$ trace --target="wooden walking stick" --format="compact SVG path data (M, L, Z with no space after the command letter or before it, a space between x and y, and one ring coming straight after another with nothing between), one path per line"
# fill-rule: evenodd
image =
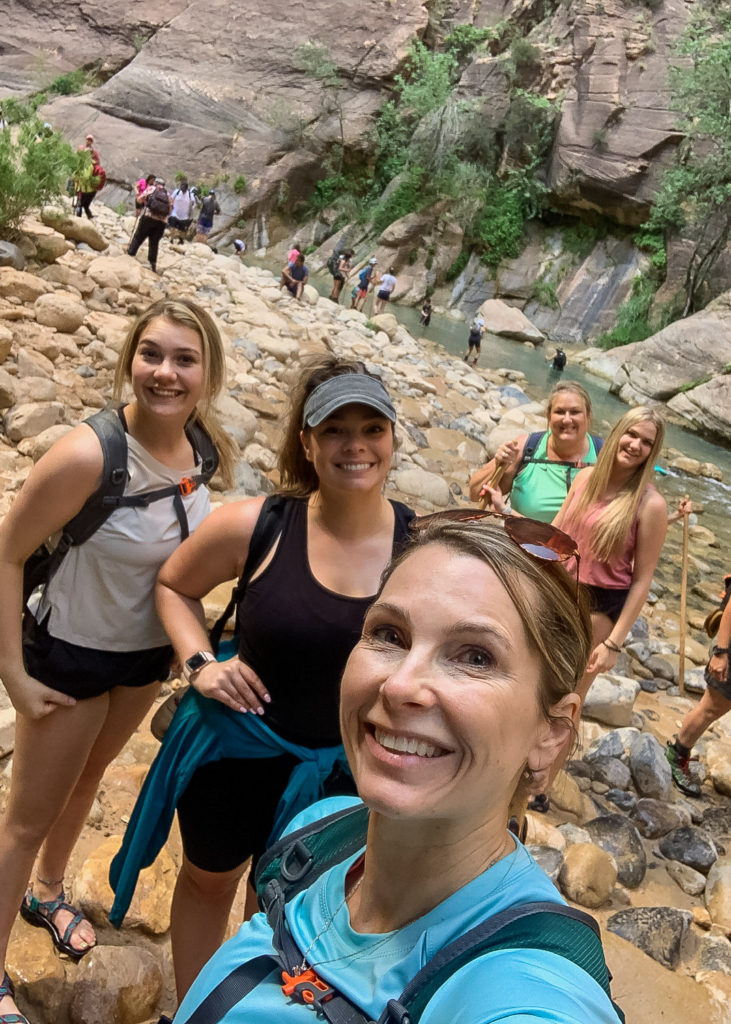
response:
M680 619L678 683L680 696L685 696L684 676L685 668L686 613L689 536L689 515L687 511L683 516L683 528L681 570ZM687 501L689 496L685 495L684 500Z

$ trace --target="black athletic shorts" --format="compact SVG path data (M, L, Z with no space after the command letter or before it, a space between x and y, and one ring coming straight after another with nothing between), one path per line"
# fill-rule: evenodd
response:
M23 652L26 670L31 676L48 686L76 699L87 699L99 696L118 686L138 688L167 678L174 651L170 645L137 651L112 652L79 646L52 636L48 633L45 620L39 624L27 611L24 622Z
M231 871L252 857L252 874L260 857L265 850L274 822L277 806L288 783L291 772L298 762L294 756L286 754L271 758L228 758L205 764L197 769L178 804L178 816L184 852L189 861L201 870L218 873ZM324 784L325 796L356 795L355 784L351 776L337 766Z
M720 694L726 701L731 701L731 657L727 657L727 675L725 680L720 680L710 674L709 669L707 664L705 671L705 678L706 684Z
M629 589L606 588L585 584L585 588L589 593L593 612L602 613L609 617L613 623L617 622L626 601Z

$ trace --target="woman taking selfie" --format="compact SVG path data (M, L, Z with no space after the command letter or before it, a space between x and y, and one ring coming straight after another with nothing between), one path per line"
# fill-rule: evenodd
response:
M552 522L581 467L595 464L602 440L588 433L591 425L592 409L589 395L581 385L569 380L556 385L549 395L547 407L547 431L529 435L525 434L499 446L494 458L470 478L470 497L473 503L487 496L496 510L501 511L509 497L512 512L546 522ZM499 467L501 474L494 487L489 484Z
M326 793L354 792L341 746L338 719L338 690L343 667L360 634L364 616L394 550L407 536L411 510L384 497L383 488L392 463L396 414L385 387L359 363L328 357L307 368L295 389L279 460L281 494L228 504L217 510L159 575L159 612L193 689L181 703L135 809L111 877L117 895L111 916L114 924L122 920L140 865L150 863L162 845L177 805L185 855L172 906L172 946L178 993L181 998L205 962L222 943L237 888L250 856L256 862L273 831L279 831L296 810ZM218 584L243 574L250 580L237 601L238 653L227 661L216 663L202 617L201 599ZM255 564L244 569L264 521L275 525ZM256 905L252 891L246 912L253 913Z
M504 826L515 791L532 787L532 777L550 768L577 722L580 700L574 691L590 651L590 620L574 581L554 559L569 560L574 550L571 540L550 526L525 519L454 522L448 514L431 517L413 545L390 566L342 678L340 715L343 740L362 803L284 852L278 880L271 879L263 896L270 916L256 915L206 965L175 1016L176 1024L202 1019L231 1024L311 1021L314 1007L330 1020L369 1021L478 1024L506 1020L568 1024L615 1024L619 1018L610 1001L600 942L591 932L599 968L595 979L573 959L559 892ZM488 948L471 946L474 930L496 928L501 913L512 919L512 937ZM355 846L322 842L354 817L364 820ZM469 951L438 976L434 966L456 940ZM328 864L309 884L286 881L308 870L308 851ZM330 800L310 809L292 825L300 826L344 803ZM542 926L530 914L540 902Z
M116 757L151 705L170 666L173 651L155 610L154 587L159 567L187 533L198 527L209 511L208 493L201 479L201 457L193 442L201 429L218 446L224 478L231 479L234 445L211 418L209 406L225 380L225 358L219 332L208 314L187 300L161 300L147 309L131 327L119 358L115 381L117 398L129 383L134 399L120 409L93 417L104 429L83 423L55 443L33 469L0 528L0 575L4 597L0 618L0 675L17 712L11 791L0 830L0 954L5 959L9 934L18 910L29 923L48 930L58 950L77 961L96 944L91 924L65 900L64 879L67 863L87 817L106 766ZM25 618L21 635L24 564L50 536L62 530L94 497L100 505L108 477L109 432L121 447L119 504L84 542L71 546ZM0 985L0 1022L26 1020L16 1014L12 987L6 974Z

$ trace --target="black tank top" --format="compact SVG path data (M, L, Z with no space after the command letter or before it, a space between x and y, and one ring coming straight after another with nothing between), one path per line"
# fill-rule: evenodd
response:
M282 531L274 557L261 575L247 586L238 608L239 656L256 671L271 695L271 704L265 705L264 721L283 738L309 747L332 745L340 742L338 706L340 680L348 657L360 636L366 611L374 597L356 598L335 593L322 586L314 577L310 569L307 550L307 499L289 499L284 507ZM405 541L413 512L401 503L394 501L394 551Z

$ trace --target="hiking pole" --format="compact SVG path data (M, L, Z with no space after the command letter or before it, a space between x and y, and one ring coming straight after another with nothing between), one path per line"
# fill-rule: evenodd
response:
M504 466L501 464L497 464L495 469L487 482L484 486L493 487L497 485L502 477L504 472ZM485 494L480 501L479 506L481 509L485 509L489 499L487 494Z
M686 511L683 516L683 531L681 565L680 621L678 680L679 694L685 696L684 676L685 668L686 613L688 564L689 542L689 515ZM688 501L689 495L684 495L684 501Z

